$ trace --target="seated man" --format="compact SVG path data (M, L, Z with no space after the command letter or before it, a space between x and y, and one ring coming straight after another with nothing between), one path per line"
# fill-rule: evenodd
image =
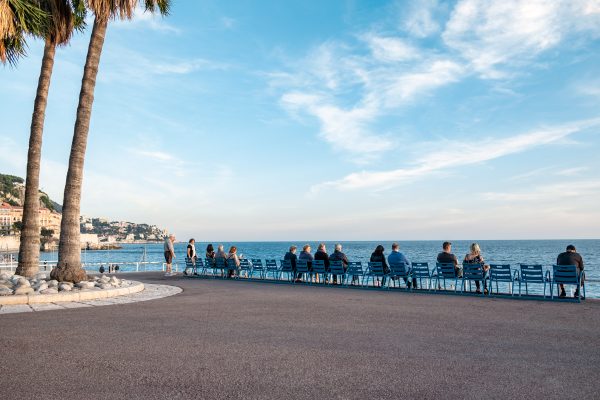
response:
M296 266L297 258L296 251L297 253L297 248L295 245L291 245L293 246L290 246L289 250L284 256L284 260L289 260L292 268L294 278L296 278Z
M443 242L443 251L437 255L437 263L450 263L454 264L454 268L455 270L456 276L461 277L462 275L462 271L458 264L458 260L456 256L451 253L452 242Z
M576 252L576 249L574 245L568 245L565 252L558 254L556 265L576 265L578 274L581 276L584 266L583 260L580 254ZM563 285L561 283L560 288L561 290L560 297L566 297L566 293ZM579 290L578 288L574 294L575 298L579 297ZM584 283L582 279L580 285L583 287Z
M348 264L348 260L346 255L341 251L342 249L342 245L338 243L335 246L334 254L333 252L329 257L329 261L341 261L344 269L344 271L346 271ZM337 275L333 275L333 283L336 284L337 282ZM353 278L353 283L354 281L354 276Z
M317 251L314 255L314 260L320 260L324 261L324 265L327 272L329 270L330 262L329 257L326 251L326 247L324 243L320 243L318 247ZM317 277L316 276L318 282L318 275Z
M407 271L409 270L410 264L409 260L399 251L399 243L392 243L392 251L388 257L388 264L392 265L393 264L397 264L404 265ZM412 284L416 290L417 287L417 282L416 278L412 278ZM408 278L403 278L409 289L411 286L411 282L408 282Z

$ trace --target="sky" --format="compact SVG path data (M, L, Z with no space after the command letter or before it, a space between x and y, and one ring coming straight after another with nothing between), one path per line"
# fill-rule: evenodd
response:
M138 11L132 21L112 21L108 28L99 70L85 164L81 214L158 225L175 233L180 241L192 237L199 241L324 240L385 240L600 238L600 177L600 0L454 1L312 0L262 1L173 0L172 14L162 19ZM61 204L79 91L92 21L89 28L57 52L48 102L42 155L41 188ZM43 47L39 41L30 40L28 54L15 68L0 66L0 172L25 177L28 136Z

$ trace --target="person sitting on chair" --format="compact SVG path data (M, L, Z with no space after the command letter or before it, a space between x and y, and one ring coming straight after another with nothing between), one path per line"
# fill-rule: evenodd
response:
M458 260L456 256L451 252L452 248L452 242L443 242L443 251L437 255L437 263L445 263L454 264L454 268L455 270L456 276L461 277L462 275L462 270L458 264Z
M349 263L347 257L342 251L342 245L338 243L335 246L334 254L333 252L329 257L329 261L341 261L344 269L344 271L346 271ZM336 284L337 282L337 275L333 275L333 283ZM358 277L357 276L353 276L352 282L353 284L356 278L357 281Z
M297 258L298 258L296 254L297 250L297 246L293 245L289 247L289 251L284 255L284 260L289 260L292 268L293 274L294 279L296 279L296 268Z
M565 252L558 254L556 265L575 265L577 268L577 272L580 277L582 272L584 268L584 263L582 258L580 254L578 254L574 245L568 245ZM566 297L566 294L563 283L559 286L561 290L560 297ZM574 296L575 298L579 297L579 289L576 289ZM581 279L580 286L584 285L583 279Z
M298 257L298 260L306 260L307 262L308 270L311 271L312 267L312 262L314 259L313 255L311 253L311 245L307 244L303 246L303 250L302 251ZM300 275L299 275L297 279L300 279Z
M404 256L404 254L399 251L399 243L392 243L392 250L388 258L389 265L393 264L397 264L404 265L407 271L409 270L410 264L409 260ZM409 282L407 278L403 278L408 288L411 288L411 284L416 290L417 286L417 282L416 278L411 279L413 283Z
M480 246L476 243L472 243L470 247L470 253L466 254L462 264L481 264L485 272L490 268L486 264L485 266L483 257L481 254ZM476 287L476 293L481 295L480 281L475 281ZM487 283L486 279L484 279L484 294L488 295Z
M329 256L326 251L326 247L324 243L320 243L316 252L314 256L314 260L320 260L324 261L325 270L328 271L330 266L330 263ZM316 276L317 282L318 280L318 276Z

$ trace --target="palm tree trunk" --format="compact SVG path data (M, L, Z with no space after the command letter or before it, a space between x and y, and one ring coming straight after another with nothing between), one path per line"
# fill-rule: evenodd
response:
M52 278L61 281L78 282L87 278L85 271L81 267L80 230L80 207L84 162L92 108L97 73L108 21L105 19L99 20L96 16L89 44L82 82L67 175L64 193L61 227L58 255L58 264L51 274Z
M50 40L46 40L32 118L29 143L24 204L21 235L19 251L19 264L15 274L29 277L35 275L39 268L40 238L39 209L39 180L43 130L49 89L54 62L55 46Z

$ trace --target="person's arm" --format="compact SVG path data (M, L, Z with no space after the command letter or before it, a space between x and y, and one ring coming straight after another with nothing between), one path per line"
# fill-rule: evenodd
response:
M458 260L456 256L454 254L453 257L453 261L455 266L458 266Z
M348 266L349 262L347 256L344 254L343 253L342 260L343 265Z
M187 250L187 256L188 258L192 258L192 253L191 255L192 251L191 246L188 245Z

